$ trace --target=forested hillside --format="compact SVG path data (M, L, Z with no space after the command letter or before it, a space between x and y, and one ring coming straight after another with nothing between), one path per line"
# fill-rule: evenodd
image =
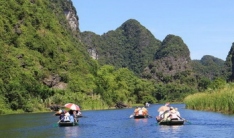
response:
M98 62L92 59L87 52L87 47L81 43L79 27L78 17L71 1L57 0L10 0L0 2L0 33L0 72L0 114L16 112L27 112L44 111L53 103L62 105L68 102L73 102L79 104L84 109L102 109L107 107L114 106L118 102L122 102L125 104L142 103L147 101L154 103L158 101L151 95L155 88L150 81L140 79L132 72L125 68L117 68L108 65L100 66ZM116 43L112 42L113 46Z
M180 37L172 34L167 35L162 42L153 37L151 33L137 21L131 18L115 30L108 31L102 35L97 35L92 32L81 32L81 39L87 47L91 56L102 64L109 64L114 66L117 68L126 67L134 72L135 74L152 82L154 86L153 96L160 101L165 100L176 101L180 101L187 95L198 91L202 91L213 86L210 86L213 80L221 78L221 79L226 80L228 76L227 70L228 68L223 61L214 57L205 56L200 60L190 60L190 52L188 47Z
M171 35L167 35L165 39L163 41L161 45L159 50L156 52L154 62L150 63L148 67L145 70L144 75L143 77L156 79L167 82L165 81L170 81L168 77L172 77L179 73L186 72L191 72L191 67L190 63L191 61L190 56L190 52L187 46L179 36Z
M222 60L209 55L204 55L201 60L193 60L192 63L193 70L199 75L207 78L211 80L212 80L218 77L222 78L226 78L227 72L225 65L225 61Z
M149 30L148 30L137 21L133 19L129 19L114 31L109 31L100 36L95 34L91 32L84 32L81 34L83 42L87 45L90 52L93 51L98 58L99 63L103 65L105 64L109 64L113 65L118 68L125 67L129 68L131 70L137 74L135 75L139 75L148 64L153 61L155 54L159 47L161 42L154 37Z
M89 75L94 73L96 64L89 56L85 49L77 38L79 31L73 31L66 19L64 14L64 10L73 12L74 8L71 4L64 1L57 2L59 1L38 0L34 1L30 0L9 0L9 1L0 1L0 19L0 42L1 46L0 55L0 89L0 113L6 109L30 111L43 109L45 105L52 103L48 98L64 90L74 92L87 91L91 87L85 83L89 83L87 79ZM83 88L79 88L79 83L85 84Z

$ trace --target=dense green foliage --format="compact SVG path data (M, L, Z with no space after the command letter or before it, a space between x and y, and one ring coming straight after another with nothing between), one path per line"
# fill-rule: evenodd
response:
M212 56L206 55L207 56L203 56L201 60L193 60L192 62L192 66L194 71L197 75L205 77L211 80L215 79L217 77L221 77L226 78L227 76L227 71L225 67L225 62L223 60L216 58Z
M152 96L152 93L154 89L152 84L150 82L142 80L136 77L132 72L125 68L120 68L122 69L115 70L113 66L105 65L107 66L103 66L99 71L98 69L97 78L97 83L98 85L96 90L95 93L102 95L102 98L107 100L108 98L108 105L112 105L118 102L122 101L126 103L132 103L141 102L139 103L150 102L154 104L155 100Z
M80 88L76 83L80 82L84 82L85 78L96 71L95 70L96 63L92 61L88 54L74 34L68 29L69 27L64 16L58 13L64 13L60 6L56 6L51 1L43 0L32 1L28 0L11 0L7 1L1 1L0 8L1 15L0 28L0 42L1 46L0 57L1 57L0 64L0 88L1 86L0 95L0 100L5 106L0 109L2 112L4 109L21 110L28 111L43 110L44 105L50 103L45 103L46 99L58 92L58 91L43 84L43 80L52 74L59 74L62 82L71 84L68 88L69 91L87 91L87 87Z
M102 35L101 36L91 32L84 32L81 34L82 40L87 46L90 49L96 54L96 59L103 64L110 64L118 68L126 67L142 77L151 81L154 86L154 90L153 95L157 101L163 101L167 100L174 101L181 101L186 95L191 94L197 91L201 91L206 90L214 78L221 77L225 79L228 76L224 67L224 61L221 60L214 57L205 56L200 60L191 61L190 56L190 52L187 46L179 36L171 35L167 35L161 43L154 38L152 38L150 33L143 33L148 31L136 21L131 19L127 21L114 31L110 31ZM157 48L151 47L150 42L158 42L151 44L157 46ZM146 49L141 49L144 44ZM142 53L148 53L146 54L140 54Z
M110 31L100 36L95 34L91 32L84 32L81 34L82 40L88 47L96 50L98 56L98 60L101 65L108 64L113 65L118 68L126 67L133 71L138 76L148 64L154 59L154 55L158 48L161 42L154 37L149 30L148 30L137 21L132 18L124 23L114 31Z
M155 60L149 64L148 65L148 69L147 67L144 71L143 77L150 78L152 78L160 80L163 82L173 81L173 77L179 75L180 73L185 74L188 76L190 70L191 72L190 61L191 61L190 57L190 53L188 48L181 38L177 36L173 35L168 35L163 41L161 45L159 50L156 52L155 56ZM184 72L186 73L181 73ZM164 79L167 78L169 79Z
M190 59L190 54L189 50L187 46L179 36L171 35L167 35L165 39L163 41L160 48L157 52L155 56L156 59L160 59L164 57L173 57L177 58L182 57L188 58L189 61Z
M194 74L190 65L190 53L188 48L181 38L179 36L171 35L167 35L165 39L163 41L159 49L156 53L155 56L155 60L149 64L142 74L142 77L147 78L147 79L156 81L156 85L155 83L156 90L154 94L157 99L161 101L170 100L168 101L173 101L177 102L182 100L186 95L196 92L198 88L198 81Z
M42 111L52 103L63 105L64 103L73 102L78 104L85 109L98 109L112 106L117 102L121 101L127 104L148 102L157 102L152 96L153 91L151 82L140 79L127 69L122 68L116 69L112 66L107 66L99 67L98 63L92 59L88 54L87 49L79 40L79 32L72 31L63 13L69 10L74 10L74 7L68 2L60 0L39 0L35 1L29 0L10 0L8 1L1 1L0 16L1 19L0 24L0 42L1 46L0 51L0 103L1 107L0 114L11 112L11 110L20 112L22 111L27 112Z
M227 73L226 77L227 76L228 77L228 81L232 81L233 83L234 77L234 71L233 73L234 69L234 65L233 67L234 63L234 44L233 42L230 50L228 54L225 62L225 66Z

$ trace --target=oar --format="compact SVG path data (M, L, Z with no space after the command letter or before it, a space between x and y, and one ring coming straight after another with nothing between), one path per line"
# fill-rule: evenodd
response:
M161 121L160 121L156 124L159 125L160 125Z
M54 126L58 126L58 125L64 118L65 117L61 118L55 125L54 123Z
M134 116L132 113L129 118L135 117Z
M156 119L157 123L155 124L159 125L160 125L160 124L163 119L162 118L159 122L156 116Z
M184 121L188 123L189 124L193 124L187 120L184 119Z
M57 124L61 122L64 118L64 117L60 119L57 123Z
M152 118L152 116L150 115L147 116L150 118Z
M179 118L183 120L189 124L190 124L192 123L187 120L177 115Z

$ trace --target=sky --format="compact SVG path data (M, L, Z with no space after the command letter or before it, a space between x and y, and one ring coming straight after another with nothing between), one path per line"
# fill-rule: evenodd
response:
M90 31L100 35L109 31L114 30L121 26L125 22L130 19L135 19L143 26L147 28L156 38L162 41L169 34L180 36L184 42L188 47L190 51L190 56L192 60L196 59L200 60L205 55L210 55L225 60L229 52L234 41L234 0L143 0L72 0L73 4L76 9L79 20L79 28L81 32Z

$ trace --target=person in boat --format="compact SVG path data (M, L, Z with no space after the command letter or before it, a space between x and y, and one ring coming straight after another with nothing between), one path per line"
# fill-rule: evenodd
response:
M63 110L60 114L59 119L61 122L64 122L64 119L65 115Z
M167 117L171 119L169 120L178 120L178 117L174 108L172 107L170 107L170 115Z
M64 118L64 122L70 122L70 116L69 112L66 111L65 114Z
M144 116L148 115L148 110L144 107L142 107L142 112Z
M147 101L145 104L145 107L149 107L150 105Z
M163 118L160 118L160 122L162 120L170 121L168 120L180 120L181 119L180 115L178 111L179 110L172 107L170 107L170 110L165 112L165 114Z
M168 112L170 111L170 103L168 102L163 106L161 106L158 110L159 114L156 118L157 120L161 120L168 116Z
M141 109L140 107L136 107L134 111L134 115L137 116L138 116Z
M82 115L81 111L77 110L76 113L77 116L82 116Z
M179 118L181 118L180 113L178 110L178 108L175 108L176 114Z
M77 114L75 110L73 112L73 118L75 122L78 122Z
M142 108L139 107L138 114L139 115L143 115L143 111Z
M76 110L69 110L69 121L72 122L78 122L77 118L76 117Z
M178 110L178 108L175 108L171 107L170 110L170 116L171 120L180 120L181 119L180 114Z

